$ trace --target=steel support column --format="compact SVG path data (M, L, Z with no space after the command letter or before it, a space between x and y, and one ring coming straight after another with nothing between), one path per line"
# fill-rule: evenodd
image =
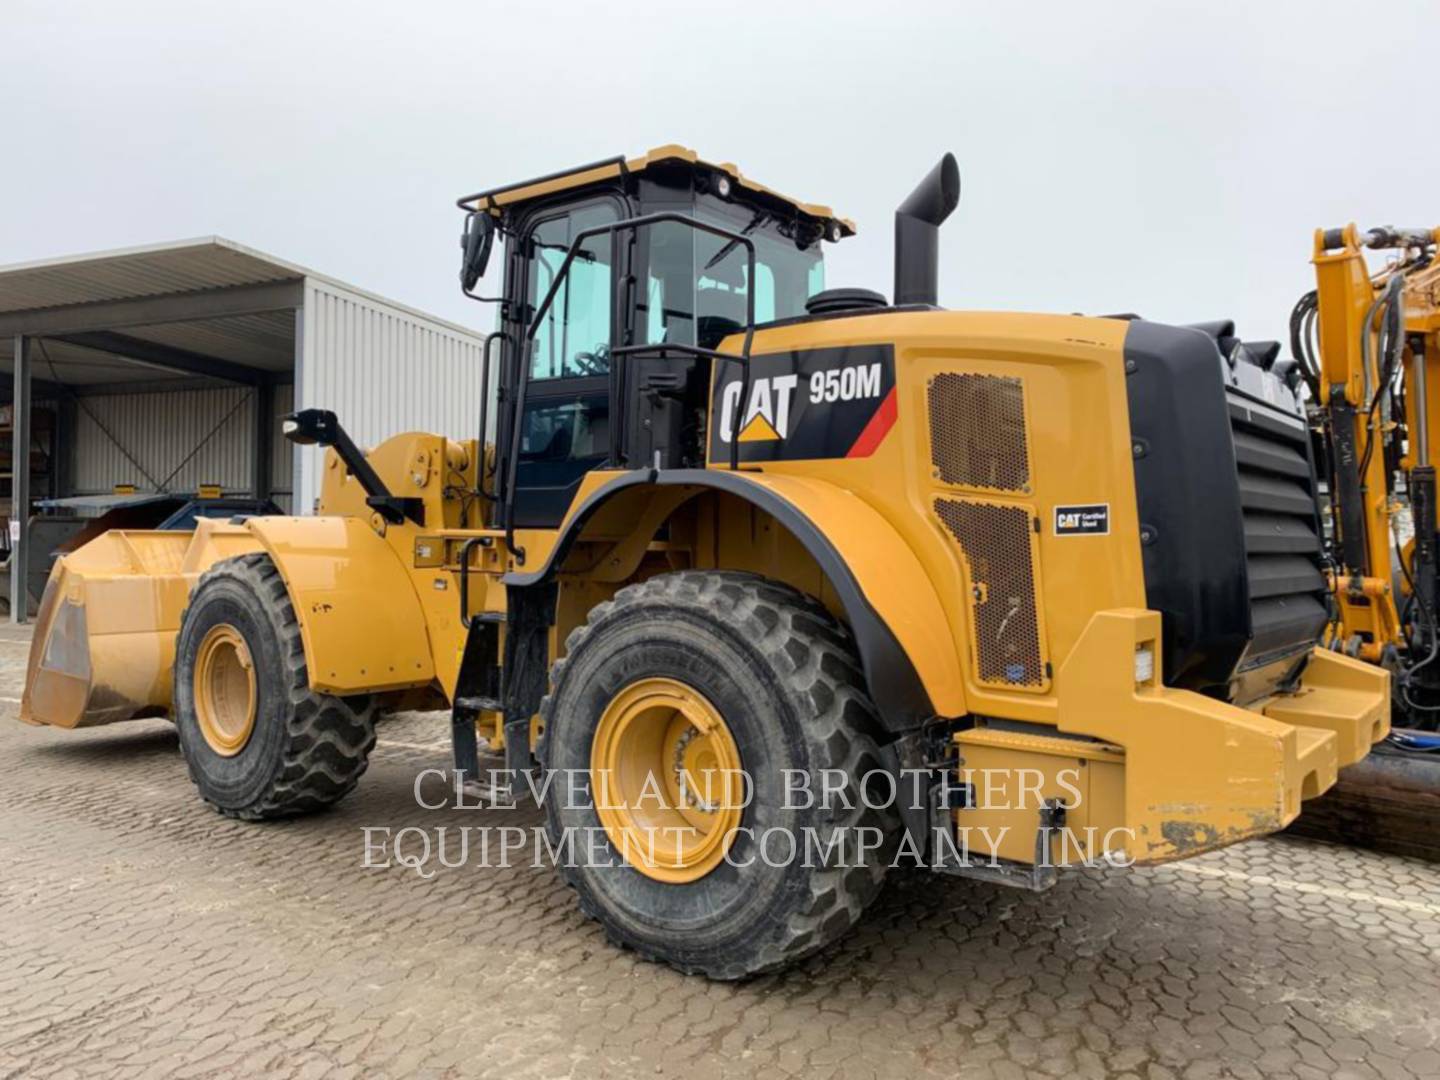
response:
M304 344L305 330L305 310L303 303L294 310L294 348L292 413L311 406L304 381L306 361ZM291 493L291 515L306 515L314 512L313 505L302 501L306 460L315 449L292 444Z
M56 406L56 422L54 442L54 461L52 467L52 496L61 498L73 495L76 466L76 443L79 411L75 394L71 393L68 388L63 388L66 392L54 395ZM32 378L32 393L42 393L39 386Z
M27 528L30 506L31 369L27 338L22 334L14 338L14 386L12 402L12 446L11 463L12 493L10 515L11 558L10 563L10 602L12 623L23 624L29 621L27 584L28 580L29 548Z
M274 428L274 406L275 396L273 383L267 383L254 387L253 394L254 421L253 426L252 482L253 494L256 499L268 499L272 492L272 452Z

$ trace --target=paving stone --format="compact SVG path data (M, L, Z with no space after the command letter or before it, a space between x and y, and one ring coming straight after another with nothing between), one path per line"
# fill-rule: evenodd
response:
M1255 841L1164 868L1063 875L1055 889L1039 895L908 871L895 874L863 923L844 941L793 971L737 985L705 983L612 949L546 867L439 867L433 877L363 866L365 826L429 830L540 824L535 810L426 811L412 797L419 770L446 765L446 717L410 713L384 722L370 769L355 794L326 814L257 826L220 818L196 799L169 724L151 720L71 733L18 726L13 701L0 709L0 1077L277 1075L282 1076L731 1077L1132 1077L1157 1078L1440 1077L1440 867L1284 837ZM17 698L25 654L23 632L0 630L0 698Z

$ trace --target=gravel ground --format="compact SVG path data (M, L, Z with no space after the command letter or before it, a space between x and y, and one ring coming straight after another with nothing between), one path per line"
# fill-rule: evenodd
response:
M485 867L473 847L465 864L424 877L401 866L365 867L365 827L536 826L534 810L424 810L413 798L416 773L447 762L444 717L412 714L387 721L361 788L332 812L286 823L251 825L224 820L197 801L168 723L150 720L72 734L14 723L25 658L26 632L4 628L0 646L0 1077L236 1075L596 1077L600 1076L1011 1077L1440 1077L1440 866L1283 837L1252 842L1167 868L1068 874L1045 895L914 873L898 873L855 934L796 970L736 986L684 977L611 948L547 867Z

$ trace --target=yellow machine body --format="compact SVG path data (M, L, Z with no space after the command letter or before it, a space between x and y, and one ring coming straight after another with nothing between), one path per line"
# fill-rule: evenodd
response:
M22 713L26 721L72 727L164 712L170 703L175 637L191 587L218 560L257 550L270 554L285 582L301 626L311 686L329 693L383 692L441 704L454 697L469 616L506 611L507 585L550 565L558 591L549 651L553 661L589 610L625 585L669 570L719 568L756 571L821 599L844 622L873 618L894 637L936 717L956 720L957 780L982 793L986 771L1034 781L954 809L956 831L1004 836L997 855L1021 863L1035 861L1035 818L1045 801L1081 791L1068 823L1080 846L1047 853L1061 862L1105 857L1160 863L1282 828L1389 730L1387 673L1348 657L1318 649L1295 682L1239 704L1164 685L1161 617L1146 602L1126 394L1123 320L1016 314L894 311L758 329L751 355L884 344L894 349L894 397L855 456L778 461L731 470L724 459L682 474L600 468L587 475L558 529L517 529L522 565L487 521L485 500L455 497L477 488L481 448L426 434L396 435L367 456L391 490L422 501L424 524L386 522L333 450L327 458L318 517L200 523L195 533L110 533L59 561L41 610ZM1025 658L1024 679L997 674L991 602L1028 580L1031 595L1011 613L1034 621L1035 655ZM1050 523L1076 503L1109 506L1108 528L1092 535L1058 535ZM936 402L980 410L964 417L969 442L951 447L935 437ZM1004 379L1021 401L1001 409L947 379ZM987 444L1024 465L1024 477L998 484ZM964 517L1024 523L1016 534L976 532ZM494 744L504 735L497 715L485 713L478 727ZM892 672L866 670L879 706Z

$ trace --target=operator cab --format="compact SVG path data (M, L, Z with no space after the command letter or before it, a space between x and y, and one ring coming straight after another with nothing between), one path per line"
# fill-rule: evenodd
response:
M854 234L854 226L825 207L793 201L746 180L734 166L709 164L684 148L668 145L631 161L618 158L460 199L467 218L462 286L472 297L496 233L505 240L504 286L499 302L496 495L511 528L554 528L562 521L586 472L596 468L704 467L708 394L713 364L738 362L755 324L806 316L806 302L824 289L822 243Z

